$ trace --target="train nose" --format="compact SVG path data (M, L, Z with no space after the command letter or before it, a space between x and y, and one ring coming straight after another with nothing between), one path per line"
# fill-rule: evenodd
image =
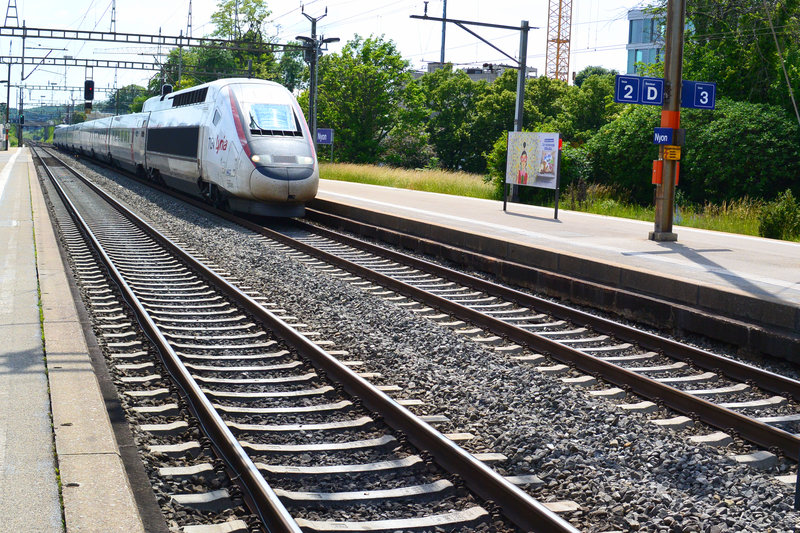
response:
M318 184L316 178L316 172L312 159L312 164L307 165L291 164L279 165L275 164L258 166L251 172L250 183L251 193L255 198L265 201L293 201L304 202L310 200L316 195Z
M297 156L253 156L257 158L256 167L253 176L257 173L269 179L288 180L292 181L305 179L311 176L314 172L314 163L313 158ZM268 162L264 160L268 158Z

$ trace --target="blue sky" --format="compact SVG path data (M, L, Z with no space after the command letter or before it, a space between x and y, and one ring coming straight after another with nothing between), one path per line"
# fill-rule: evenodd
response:
M318 33L346 41L356 35L382 35L395 41L406 59L411 60L412 67L422 70L426 61L439 61L441 40L441 24L434 22L409 19L410 14L423 14L424 2L415 0L305 0L305 12L313 16L321 16L328 8L328 15L318 22ZM588 65L599 65L624 71L626 64L627 10L642 4L640 0L573 0L573 20L570 71L578 71ZM548 0L448 0L447 17L517 26L523 18L541 29L531 31L528 53L528 64L544 72ZM17 0L20 21L31 27L109 31L112 0ZM157 34L160 28L164 34L175 35L186 30L189 0L116 0L117 32ZM154 51L119 43L82 43L51 40L30 41L28 47L68 49L51 51L51 57L70 55L77 58L142 61L152 61ZM507 58L454 25L447 25L445 60L463 65L510 62ZM310 23L300 12L300 0L274 0L267 3L271 11L269 33L284 43L298 35L310 35ZM86 72L81 68L71 68L65 73L64 67L41 67L28 79L27 84L45 85L48 81L81 86ZM214 30L209 20L216 7L216 0L192 0L192 26L194 37L205 35ZM518 56L519 33L514 31L474 28L478 33L512 56ZM152 72L118 70L116 84L146 83ZM93 76L98 87L113 85L114 70L95 69ZM0 39L0 48L5 56L12 45L12 55L19 55L21 40ZM429 0L428 15L441 17L443 5L442 0ZM37 102L51 100L51 92L40 92L29 95ZM53 101L64 103L71 95L64 93L52 94ZM44 51L27 49L26 55L44 55ZM12 79L19 79L19 67L13 69ZM330 47L335 52L340 45Z

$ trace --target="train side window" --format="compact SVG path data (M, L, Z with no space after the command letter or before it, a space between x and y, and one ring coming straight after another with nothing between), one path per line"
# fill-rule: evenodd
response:
M218 125L218 124L221 119L221 115L218 110L215 110L215 112L214 116L212 120L214 126Z

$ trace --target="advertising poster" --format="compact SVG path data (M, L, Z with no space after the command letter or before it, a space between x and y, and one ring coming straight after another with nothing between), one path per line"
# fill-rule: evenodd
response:
M509 132L507 160L506 183L552 189L556 189L557 183L559 133L521 132Z

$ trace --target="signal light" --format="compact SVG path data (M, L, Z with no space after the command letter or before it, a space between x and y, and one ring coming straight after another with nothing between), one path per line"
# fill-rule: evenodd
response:
M84 100L88 101L92 101L94 97L94 80L85 80L84 89Z

